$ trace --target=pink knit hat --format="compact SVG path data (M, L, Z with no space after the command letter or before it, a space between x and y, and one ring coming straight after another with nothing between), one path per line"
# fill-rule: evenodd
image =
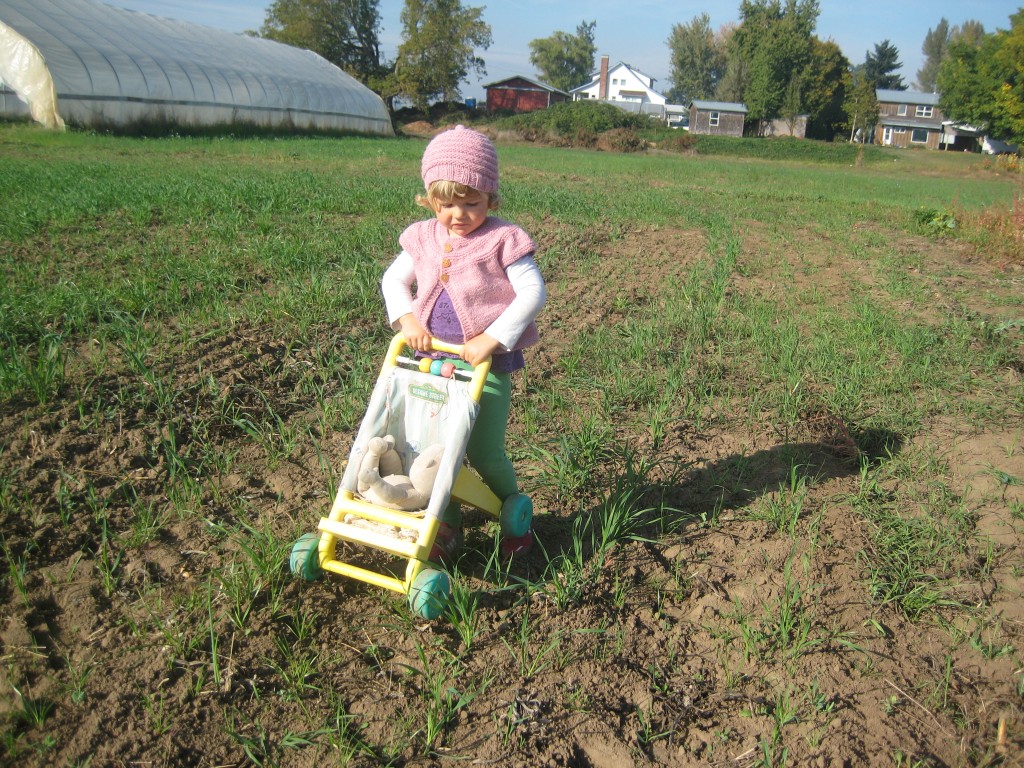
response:
M484 194L495 194L498 189L498 159L494 145L486 136L479 132L458 124L455 128L440 133L428 144L422 159L421 171L425 187L429 189L430 184L440 179L464 184Z

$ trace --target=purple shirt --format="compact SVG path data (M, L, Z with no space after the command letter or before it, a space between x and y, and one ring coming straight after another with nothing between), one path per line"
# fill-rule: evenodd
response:
M437 299L431 311L427 326L428 332L434 337L442 341L452 344L462 344L466 341L463 329L450 298L446 290L442 290ZM509 352L497 352L492 355L492 363L491 370L497 373L510 373L525 367L525 359L522 351L517 350Z

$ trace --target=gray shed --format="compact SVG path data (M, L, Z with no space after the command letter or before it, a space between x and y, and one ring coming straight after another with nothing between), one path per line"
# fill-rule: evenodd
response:
M693 100L689 106L689 129L692 134L719 135L742 137L746 115L748 110L745 104L739 103Z

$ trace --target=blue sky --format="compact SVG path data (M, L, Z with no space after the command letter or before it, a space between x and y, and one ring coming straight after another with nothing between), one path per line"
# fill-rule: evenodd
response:
M608 55L612 64L622 61L656 79L655 88L666 92L670 86L669 50L666 43L673 25L689 23L694 17L707 12L713 29L738 20L739 0L718 3L711 0L568 0L463 0L464 7L485 7L483 18L491 26L493 45L480 53L486 64L487 74L462 85L463 97L483 97L483 84L518 74L534 76L534 69L529 62L529 41L560 31L574 33L580 21L596 21L595 36L598 57ZM971 18L982 22L987 32L1010 28L1009 16L1021 6L1003 0L855 0L821 0L816 33L820 39L834 41L853 64L863 63L866 52L887 38L900 52L903 80L911 87L923 62L921 47L925 36L943 17L953 26ZM237 32L261 28L269 2L246 0L105 0L112 5ZM380 37L385 58L393 59L401 39L400 15L404 0L382 0L379 5L382 21Z

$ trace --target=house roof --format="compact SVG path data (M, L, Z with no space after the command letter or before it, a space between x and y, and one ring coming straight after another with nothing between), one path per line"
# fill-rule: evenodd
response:
M504 79L483 85L483 89L499 87L513 81L519 80L524 81L542 90L569 95L565 92L541 81L521 75L515 75Z
M621 66L626 68L635 74L649 80L653 84L657 79L650 76L650 75L624 62L621 62L609 70L609 72Z
M938 106L939 100L939 94L935 93L927 93L915 91L906 91L886 89L876 89L876 100L880 102L889 103L898 103L920 105Z
M657 80L624 62L620 61L607 69L609 74L621 68L627 69L643 81L645 80L651 83L650 89L654 91L653 84ZM591 79L586 83L571 89L570 94L590 88L599 83L602 71L598 70L590 74Z
M716 101L692 100L690 104L700 110L727 112L747 113L748 109L744 103L736 103Z

